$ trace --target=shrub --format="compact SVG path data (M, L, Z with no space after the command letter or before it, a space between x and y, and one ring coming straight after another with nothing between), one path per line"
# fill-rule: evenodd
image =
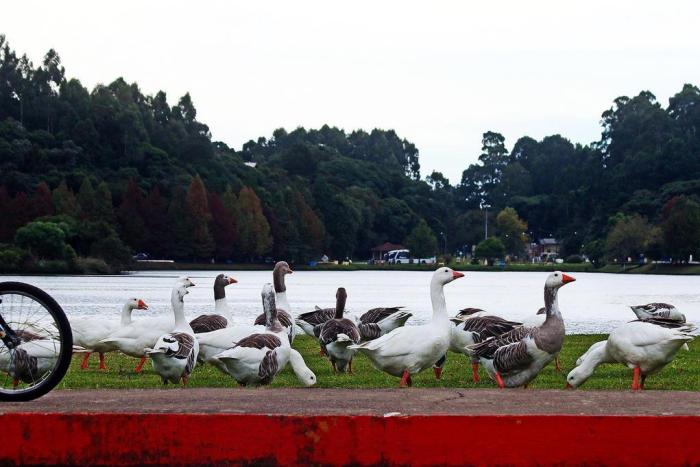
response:
M582 263L583 263L583 259L581 256L577 255L571 255L565 258L565 263L575 264Z

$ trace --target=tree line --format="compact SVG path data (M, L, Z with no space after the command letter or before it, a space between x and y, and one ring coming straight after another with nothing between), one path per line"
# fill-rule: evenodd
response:
M249 141L238 151L212 139L208 126L198 120L193 98L187 93L172 105L164 91L146 96L136 84L119 79L88 91L77 79L67 77L59 55L51 49L36 67L25 55L19 56L0 34L0 265L20 267L50 261L74 264L92 258L117 267L127 263L133 253L144 251L155 257L194 261L257 261L269 257L301 262L326 254L334 258L368 258L371 247L386 241L407 243L418 256L465 251L484 240L484 217L493 236L479 251L522 258L526 243L549 235L563 240L563 255L587 255L599 261L640 256L681 259L698 252L700 233L700 137L700 89L688 84L664 107L646 90L633 98L619 97L603 115L601 140L586 145L574 144L558 134L538 140L522 136L508 151L504 135L486 131L478 162L467 167L458 183L452 184L438 171L421 177L418 148L392 130L346 131L326 125L318 129L275 130L271 136Z

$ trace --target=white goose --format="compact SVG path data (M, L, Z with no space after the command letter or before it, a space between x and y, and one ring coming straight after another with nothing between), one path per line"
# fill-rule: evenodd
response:
M539 373L560 352L565 334L564 322L558 306L557 293L559 288L576 279L558 271L549 275L545 283L544 294L546 317L542 325L533 327L518 327L504 334L467 347L468 353L474 358L478 358L491 377L496 380L500 388L509 387L527 386Z
M232 314L227 302L226 297L225 287L231 284L237 283L236 279L220 273L215 279L213 288L215 309L213 314L202 314L190 321L190 325L195 333L199 333L210 332L215 330L224 328L233 325Z
M431 280L430 291L433 313L431 321L423 325L400 327L377 339L357 345L348 346L352 349L356 349L365 354L376 368L392 375L401 377L400 386L408 386L412 384L411 375L430 367L446 353L449 347L450 340L451 324L448 317L443 288L447 284L465 275L446 267L442 267L435 271Z
M147 359L144 349L153 347L158 340L160 336L172 330L174 326L173 315L153 318L137 320L130 325L125 327L121 327L100 342L111 345L114 349L118 350L127 355L141 359L134 371L140 373ZM177 282L187 282L192 283L188 277L180 277Z
M633 370L632 390L643 390L646 377L659 371L674 359L677 352L688 342L692 341L694 337L691 333L696 329L695 325L682 323L675 320L657 318L655 319L637 320L621 325L610 334L606 342L594 344L582 358L581 363L567 375L567 386L576 387L581 385L591 376L597 366L602 363L620 363Z
M130 298L125 303L122 308L120 321L99 317L94 317L74 318L70 320L74 345L84 348L86 351L81 364L81 369L87 369L90 353L99 352L99 370L106 370L105 361L105 353L116 350L116 348L101 341L121 327L125 327L130 325L132 321L132 309L146 310L149 308L142 299L134 298Z
M294 273L288 263L284 261L280 261L275 264L273 271L273 280L276 299L278 319L288 334L289 342L293 343L295 335L295 330L294 321L292 317L292 312L286 294L286 290L285 275ZM266 322L265 313L258 315L254 323L256 325L265 326Z
M290 359L291 349L286 331L279 321L277 314L274 289L271 284L266 284L261 292L264 311L266 318L266 328L264 332L251 334L239 340L230 348L212 358L221 362L228 372L240 385L266 385L271 383L276 375L286 366Z
M178 281L171 295L171 300L174 317L174 327L171 331L160 336L153 347L144 349L147 355L151 357L154 370L160 375L164 385L169 382L176 384L181 381L186 387L189 376L194 368L199 350L199 344L190 325L186 320L184 314L184 296L190 292L186 289L195 285L188 279Z

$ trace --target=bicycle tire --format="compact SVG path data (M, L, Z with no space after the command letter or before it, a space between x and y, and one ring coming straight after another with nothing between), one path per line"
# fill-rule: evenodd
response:
M72 330L68 319L60 305L46 292L32 285L20 282L0 282L0 297L13 292L31 298L40 303L53 319L60 336L61 349L55 365L48 376L38 384L25 390L14 392L4 392L0 390L0 401L20 402L32 400L41 397L57 386L66 374L71 362L73 346Z

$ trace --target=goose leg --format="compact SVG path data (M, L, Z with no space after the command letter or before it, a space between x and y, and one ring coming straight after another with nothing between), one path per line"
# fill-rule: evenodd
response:
M641 375L640 389L644 389L645 382L647 375Z
M633 380L631 389L633 390L637 390L641 389L639 381L640 377L641 370L639 366L638 366L634 368L633 373Z
M559 357L560 356L556 356L555 359L555 369L557 372L561 372L562 370Z
M18 385L20 380L16 378L14 378L12 383L13 385L13 389L17 388Z
M505 388L505 385L499 372L497 370L495 373L495 378L500 389L501 387L501 389Z
M141 373L143 367L147 359L146 355L145 357L144 355L135 369L136 374L137 373Z
M186 375L181 376L183 387L188 387L188 376Z
M105 354L101 352L99 354L99 369L102 370L107 370L106 366L105 365Z
M433 365L434 375L435 373L435 378L439 380L441 378L441 374L443 370L443 367L446 361L446 354L445 354Z
M89 356L92 354L90 353L89 352L84 355L81 365L81 369L83 369L83 370L88 368L88 364Z
M410 387L412 383L411 380L410 373L406 369L403 373L400 383L400 387Z
M353 374L352 369L352 359L350 359L348 363L348 374Z
M472 362L472 376L473 382L479 382L480 380L478 372L478 366L479 364L475 362Z
M333 359L331 362L333 373L337 373L338 372L335 361Z

